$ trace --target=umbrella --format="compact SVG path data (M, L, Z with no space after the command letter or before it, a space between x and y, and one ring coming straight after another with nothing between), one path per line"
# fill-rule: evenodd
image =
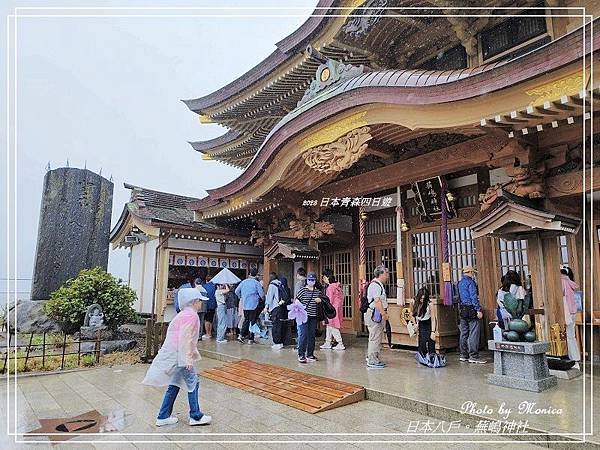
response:
M392 345L392 333L391 326L389 320L386 320L385 327L385 332L387 337L388 343L388 345L391 349Z
M216 284L235 284L241 281L236 275L227 268L223 268L220 272L215 275L211 280L211 283Z

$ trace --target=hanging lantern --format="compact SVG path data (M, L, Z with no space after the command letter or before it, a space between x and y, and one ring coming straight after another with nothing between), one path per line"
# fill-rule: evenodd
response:
M363 211L363 212L360 213L360 218L362 221L366 221L368 218L368 217L367 213Z
M456 200L456 198L453 194L453 193L449 191L446 193L446 197L449 202L452 203Z
M400 225L400 228L402 232L406 232L409 231L410 227L408 223L403 220Z

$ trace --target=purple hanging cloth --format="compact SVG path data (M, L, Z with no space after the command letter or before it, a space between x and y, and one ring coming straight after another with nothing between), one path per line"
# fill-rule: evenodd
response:
M446 195L448 191L447 183L445 178L441 177L442 186L441 199L442 237L441 235L442 242L443 260L444 263L449 263L449 253L448 230L448 212L447 197ZM445 281L444 286L442 299L444 305L448 306L452 305L453 301L452 283L449 281Z

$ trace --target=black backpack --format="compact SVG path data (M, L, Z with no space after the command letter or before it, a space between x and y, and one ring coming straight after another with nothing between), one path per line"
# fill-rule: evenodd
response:
M272 282L270 283L273 284L277 287L278 291L279 302L283 300L285 305L289 305L291 302L291 296L289 290L285 288L282 284L276 284Z
M362 314L366 313L370 306L372 301L370 302L367 297L368 290L371 283L375 282L375 283L379 284L382 290L382 295L384 291L383 288L379 282L371 281L366 285L361 297L361 300L359 309Z

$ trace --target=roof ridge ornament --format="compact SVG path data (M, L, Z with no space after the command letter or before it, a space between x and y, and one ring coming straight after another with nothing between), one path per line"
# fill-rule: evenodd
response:
M336 60L327 58L311 46L307 46L306 53L308 58L321 62L316 72L315 79L313 79L301 100L297 104L297 108L314 98L323 91L335 84L343 82L363 74L366 71L364 65L356 66L349 64L344 64Z

